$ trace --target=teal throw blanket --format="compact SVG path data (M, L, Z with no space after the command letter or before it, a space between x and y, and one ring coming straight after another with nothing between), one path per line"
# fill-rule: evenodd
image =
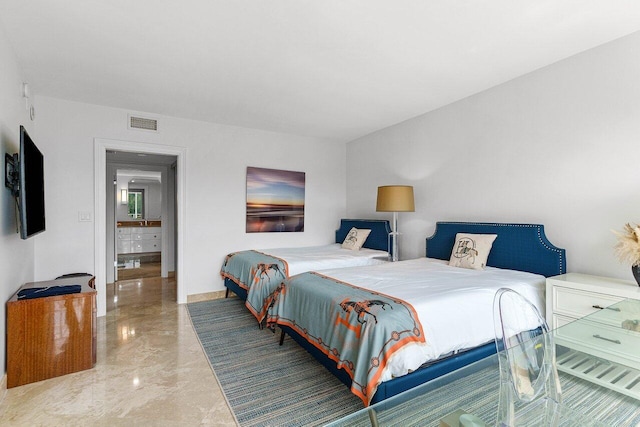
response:
M351 391L362 399L367 407L380 383L383 372L391 356L406 345L423 345L425 341L423 330L414 308L408 303L393 297L355 286L315 272L309 272L296 275L284 281L273 296L272 305L268 311L267 322L270 327L285 325L293 329L348 373L352 379Z
M288 266L285 260L254 250L247 250L227 255L220 272L221 276L231 280L247 291L247 297L246 306L260 322L264 321L271 294L288 275Z

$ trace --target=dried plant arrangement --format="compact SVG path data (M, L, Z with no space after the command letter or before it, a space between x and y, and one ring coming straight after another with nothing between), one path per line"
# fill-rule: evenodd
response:
M640 266L640 225L636 224L632 225L628 223L624 226L623 232L614 231L617 237L617 242L614 247L616 255L621 262L629 264L632 266Z

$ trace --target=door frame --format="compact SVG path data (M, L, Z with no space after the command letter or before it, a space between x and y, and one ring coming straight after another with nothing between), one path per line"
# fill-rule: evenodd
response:
M106 316L106 235L107 231L106 220L106 191L107 179L106 156L107 150L176 156L176 208L177 214L175 219L176 235L176 249L177 253L176 268L177 303L182 304L187 302L187 292L185 284L184 255L186 190L186 148L175 146L99 138L94 138L94 193L95 237L94 260L97 296L97 316Z

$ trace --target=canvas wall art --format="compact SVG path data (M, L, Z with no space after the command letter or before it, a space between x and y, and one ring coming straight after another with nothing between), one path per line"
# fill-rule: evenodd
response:
M246 233L263 232L304 232L305 172L300 172L252 167L247 167Z

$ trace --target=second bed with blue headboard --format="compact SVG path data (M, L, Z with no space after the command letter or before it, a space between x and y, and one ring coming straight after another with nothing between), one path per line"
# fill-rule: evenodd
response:
M272 292L283 280L291 275L313 270L373 265L384 263L388 256L388 244L390 225L388 220L362 219L342 219L335 233L335 244L308 247L278 248L259 250L248 250L231 253L226 257L220 272L224 280L227 298L230 290L246 301L246 306L261 323L264 318ZM341 246L353 228L360 230L370 230L360 249L355 250L345 249Z
M489 355L495 351L493 321L493 297L498 288L509 287L523 294L544 311L545 277L566 273L565 251L552 245L546 238L543 225L526 224L439 222L433 235L427 239L425 258L360 268L349 268L304 273L285 280L276 294L268 314L268 322L272 327L276 325L292 337L346 384L367 406ZM483 269L458 268L448 265L458 233L466 233L477 239L484 235L496 236ZM402 319L391 317L407 312ZM361 350L353 352L355 345Z

